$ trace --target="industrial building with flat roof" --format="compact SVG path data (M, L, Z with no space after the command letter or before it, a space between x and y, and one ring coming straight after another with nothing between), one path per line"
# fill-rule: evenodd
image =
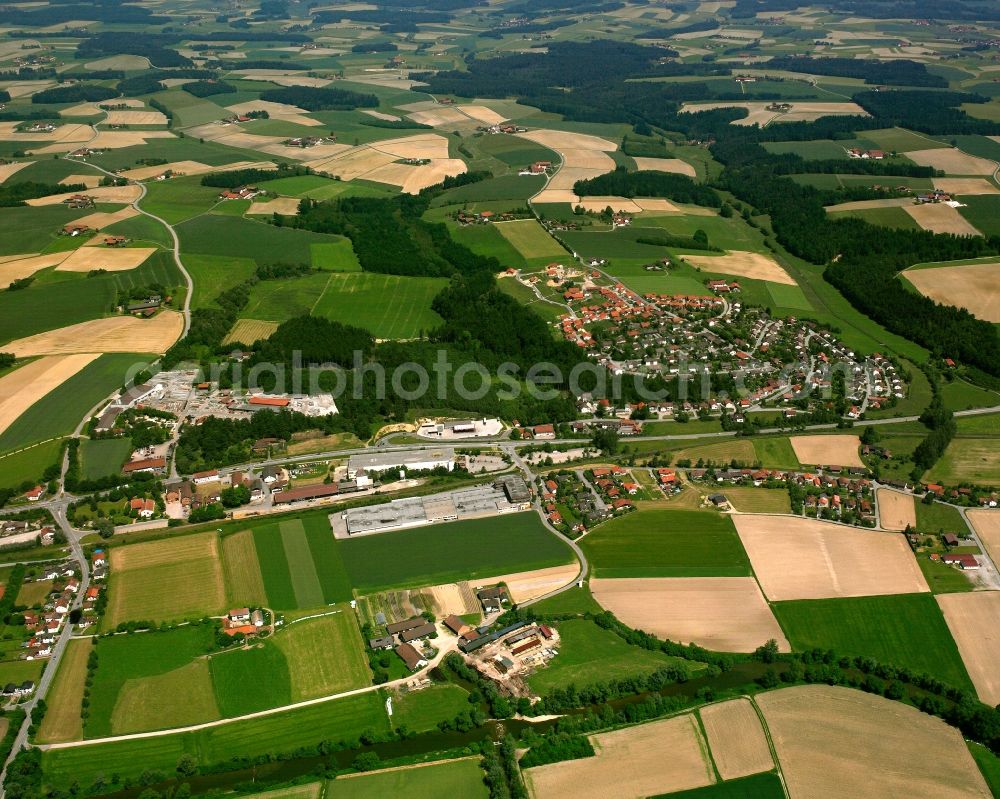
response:
M483 517L521 511L530 508L530 496L516 502L511 501L502 484L482 485L441 494L393 500L382 504L348 509L329 516L336 537L343 538L459 520Z
M414 471L426 471L444 467L449 471L453 470L455 465L455 452L453 448L435 448L424 450L415 450L387 453L351 455L348 462L348 479L354 479L359 471L372 472L381 472L396 469L404 469Z

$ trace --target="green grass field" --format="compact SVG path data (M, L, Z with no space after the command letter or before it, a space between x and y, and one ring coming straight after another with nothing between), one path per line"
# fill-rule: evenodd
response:
M311 263L314 268L337 272L361 272L361 266L353 249L352 241L345 237L338 241L313 243L310 248L311 254Z
M466 799L486 799L489 793L483 781L483 773L475 757L461 760L368 774L327 782L325 799L382 799L386 797L400 795L435 797L452 797Z
M299 519L279 523L279 529L288 565L297 608L317 607L323 604L323 590L316 571L303 524Z
M1000 796L1000 759L983 745L969 741L967 742L968 748L988 785L993 797Z
M99 440L85 439L81 442L80 448L81 466L81 474L84 480L96 480L109 475L118 474L122 466L128 458L132 448L130 438L116 438Z
M926 553L916 554L917 562L930 588L933 593L948 593L967 592L973 590L974 586L964 572L956 567L947 565L939 561L932 561Z
M477 254L488 257L495 257L503 267L524 268L526 261L519 251L500 233L495 225L489 225L449 226L449 233L455 241L467 247Z
M101 638L96 645L98 664L90 696L89 715L84 724L85 737L90 738L107 736L115 733L113 719L116 705L127 683L163 675L188 665L195 658L205 653L215 633L209 625L194 625L163 632L151 632ZM133 729L153 729L162 726L155 715L137 717L132 724Z
M521 176L514 174L497 177L447 190L435 201L435 205L453 203L502 200L526 200L539 192L544 186L544 178L540 176ZM529 148L510 152L510 158L520 158L529 155ZM513 166L526 165L535 160L559 160L551 156L534 158L529 161L517 161Z
M935 533L939 531L950 532L963 536L968 535L968 527L957 509L949 505L937 502L929 505L922 501L915 501L917 528L919 532Z
M613 632L604 629L586 619L574 619L558 623L557 628L560 635L559 655L528 678L529 687L543 695L555 688L563 688L572 684L580 686L636 675L647 674L670 665L685 665L686 661L661 653L631 646Z
M380 339L404 339L416 337L441 325L444 320L430 308L432 300L449 282L443 278L411 277L366 273L330 274L323 291L312 309L314 315L364 328Z
M183 252L231 257L251 258L260 264L290 262L312 264L311 245L319 243L338 243L341 237L284 227L279 228L272 225L247 219L213 214L190 219L176 226Z
M193 754L202 766L224 762L233 757L248 757L292 751L302 746L313 746L322 741L355 740L364 731L388 732L389 726L381 697L375 691L261 718L236 722L200 731L108 744L48 751L43 756L43 774L47 784L66 787L77 780L81 785L91 785L98 774L118 774L122 777L138 777L143 771L156 769L172 774L180 757L185 754Z
M995 440L984 438L957 438L952 440L939 460L924 476L935 482L951 485L967 482L983 485L993 485L1000 484L1000 451Z
M438 722L452 719L471 708L468 691L452 683L434 684L417 691L394 694L392 724L397 728L405 726L409 731L420 732L436 729Z
M0 435L0 452L18 449L34 443L60 437L72 432L90 409L121 385L129 368L136 363L148 363L148 356L123 353L111 353L102 355L38 401Z
M724 492L729 501L738 511L746 513L789 513L791 509L789 493L784 489L757 488L750 486L728 486L724 488Z
M521 254L525 259L542 258L556 258L567 257L568 253L559 245L537 221L531 219L500 223L495 227Z
M201 255L185 254L183 260L186 268L191 274L194 284L194 291L192 299L192 308L197 309L211 306L218 295L251 277L255 273L256 265L251 258L235 258L219 255Z
M798 469L801 465L787 437L758 437L753 440L753 447L761 466L765 468L788 469Z
M216 702L222 717L233 717L292 703L290 665L281 649L268 640L262 645L246 650L239 650L218 654L209 659L209 665Z
M787 309L801 311L809 311L813 308L800 287L770 282L765 283L773 307L777 309Z
M931 594L911 594L907 595L821 600L811 600L774 603L773 609L793 648L800 651L812 648L832 649L841 655L863 656L936 676L949 685L973 691L972 685L958 651L936 602Z
M57 240L59 231L66 224L90 212L86 209L70 209L61 205L36 207L27 206L4 208L5 225L0 226L0 255L26 254L42 251L48 244Z
M147 183L147 194L142 207L146 210L174 225L205 213L221 201L218 199L221 189L215 187L201 186L201 177L180 177L164 181Z
M59 439L35 445L16 453L0 457L0 489L7 488L17 488L26 482L37 483L45 471L49 467L60 463L63 441Z
M916 220L901 207L887 207L885 208L873 208L853 210L833 211L828 214L833 219L856 218L878 226L907 230L921 230Z
M280 280L259 282L251 289L248 303L239 313L240 318L254 319L281 322L302 315L309 315L318 304L328 284L334 275L330 273L313 272L303 276Z
M751 574L749 562L730 518L709 511L667 510L642 510L603 524L583 539L581 545L594 569L594 576L608 578L625 577L746 576Z
M785 794L781 781L774 772L765 772L750 776L718 783L705 787L681 791L655 797L651 799L702 799L783 799Z
M500 517L460 521L368 536L337 543L352 583L359 593L372 593L398 587L416 587L535 569L564 564L570 560L570 550L544 528L534 512L524 512Z
M983 195L979 196L967 195L960 198L965 207L958 208L959 213L986 236L993 236L1000 235L1000 195Z

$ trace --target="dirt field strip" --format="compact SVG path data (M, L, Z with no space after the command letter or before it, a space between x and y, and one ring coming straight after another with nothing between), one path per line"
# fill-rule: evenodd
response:
M461 112L472 119L486 125L493 125L503 123L507 118L498 113L492 109L481 105L463 105L457 107Z
M367 146L371 149L390 154L398 158L429 159L449 159L448 139L436 133L431 133L374 142Z
M427 597L437 609L436 615L441 616L452 614L463 616L480 612L480 607L467 583L456 584L452 583L421 589L419 593L423 597Z
M900 198L892 198L871 200L855 201L836 204L824 207L827 213L885 208L900 207L909 206L913 204L912 198L906 197Z
M418 165L399 164L393 163L377 168L364 175L364 179L397 186L405 193L417 194L424 188L440 183L446 177L462 174L468 170L465 162L459 159L435 159L430 164Z
M472 118L462 113L456 108L445 106L441 106L433 109L418 111L408 114L408 118L420 124L436 127L470 127L476 122Z
M980 699L988 705L995 706L1000 702L1000 592L992 591L940 594L935 597L941 609Z
M133 206L126 206L119 210L114 212L98 212L82 217L74 221L78 224L84 224L95 230L100 230L122 221L132 218L140 214ZM86 244L93 246L100 245L103 241L103 237L95 237Z
M111 125L166 125L168 120L165 115L158 111L142 110L117 110L119 111L109 111L105 123Z
M795 281L780 264L770 257L760 253L736 251L731 251L725 255L715 256L685 255L683 258L698 267L716 273L736 275L744 278L764 280L786 285L797 285Z
M774 765L767 739L756 711L749 700L743 697L703 707L699 712L716 766L723 780L729 780L773 769Z
M985 195L1000 194L1000 188L988 180L981 178L933 178L934 188L955 195Z
M54 354L108 352L164 353L180 336L183 329L183 315L174 311L162 311L151 319L145 320L123 316L104 318L85 322L23 338L4 345L4 349L20 357Z
M692 715L684 715L669 719L631 727L589 737L596 752L594 757L539 766L524 771L526 784L533 799L635 799L710 785L716 781L706 755L706 744Z
M298 198L290 197L279 197L275 199L266 201L254 201L246 212L249 215L270 215L276 213L282 215L297 215L300 201Z
M865 466L859 455L860 439L855 435L808 435L804 436L794 436L789 439L796 457L804 465L836 465L844 467L861 467Z
M37 401L81 370L99 356L95 353L71 355L54 355L33 361L3 376L0 380L0 433L5 430Z
M509 574L476 581L476 585L490 585L501 582L506 584L513 601L518 604L532 600L545 595L558 588L565 586L574 580L580 571L576 563L530 571Z
M590 587L596 601L629 626L647 631L659 637L685 643L694 643L715 651L736 652L751 652L772 638L778 641L780 652L790 652L790 646L753 577L692 577L687 578L649 578L591 579Z
M238 319L221 344L226 345L234 343L252 344L259 339L267 339L278 327L278 322L249 319Z
M879 533L806 518L777 515L751 515L740 514L732 517L765 596L771 601L869 596L925 592L930 590L904 537L898 533Z
M38 734L38 742L49 743L81 740L83 736L83 724L81 715L83 695L87 673L87 661L93 646L92 640L88 638L77 638L69 642L48 696L48 706Z
M972 176L972 175L989 176L993 174L997 167L996 163L987 159L970 155L958 149L952 148L933 148L924 150L908 151L904 155L919 165L932 167L942 171L949 175Z
M16 122L0 122L0 140L15 142L80 142L89 140L93 134L93 130L90 125L68 123L60 125L51 131L43 132L19 132L15 129L24 123Z
M914 499L912 495L884 488L879 488L876 493L881 525L885 530L902 531L908 526L912 528L916 528L916 517Z
M96 175L73 174L66 177L62 182L67 185L78 184L82 184L89 189L95 188L99 186L102 176Z
M398 121L402 118L395 115L383 113L381 112L369 109L358 109L363 113L369 116L386 121Z
M19 162L13 162L5 164L0 164L0 183L2 183L20 170L34 163L33 161L21 161Z
M814 121L822 116L841 115L849 115L868 116L864 109L852 102L797 102L793 100L789 111L785 112L768 111L766 107L772 103L764 101L746 102L685 103L681 109L681 113L693 113L724 108L744 108L749 112L746 118L736 120L731 124L745 126L758 125L762 127L773 121Z
M141 194L141 187L132 185L99 187L86 190L86 195L99 202L108 203L129 204L138 199ZM46 206L62 204L64 200L76 196L79 192L68 192L29 200L25 202L32 206Z
M967 510L967 517L990 557L996 563L1000 562L1000 510L980 509Z
M927 203L919 205L908 205L903 208L923 229L938 233L948 233L959 235L977 236L982 234L959 213L957 209L944 203Z
M965 308L977 318L994 323L1000 322L1000 261L992 263L908 270L903 273L906 279L922 294L940 303Z
M89 148L97 150L119 149L145 145L148 140L164 138L175 138L175 134L167 130L123 131L112 131L100 130L95 138L91 139L91 134L84 138L74 142L62 141L32 150L31 154L45 155L65 153L77 149L81 142L85 142Z
M136 268L156 252L156 248L120 248L84 247L75 251L56 267L56 271L87 273L96 269L103 269L110 272L125 271Z
M844 799L849 796L869 799L989 799L991 794L959 731L943 721L904 704L851 689L824 685L795 687L758 694L755 699L763 713L792 799Z
M296 106L280 103L259 100L255 100L228 106L227 109L235 114L245 114L251 111L262 110L267 111L271 118L305 126L322 126L322 122L307 116L307 111Z
M677 174L682 174L694 178L696 177L696 170L692 165L680 159L672 158L638 157L633 157L638 170L647 171L658 171Z
M7 288L13 281L30 276L39 270L59 265L69 256L71 252L62 252L37 255L16 256L0 263L0 288Z

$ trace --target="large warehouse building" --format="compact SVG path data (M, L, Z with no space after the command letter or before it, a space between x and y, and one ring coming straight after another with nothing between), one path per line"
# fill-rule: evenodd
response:
M427 471L439 468L445 468L449 471L453 470L455 465L455 452L453 448L435 448L386 453L352 455L348 462L348 479L355 479L360 471L379 473L399 469L410 471Z

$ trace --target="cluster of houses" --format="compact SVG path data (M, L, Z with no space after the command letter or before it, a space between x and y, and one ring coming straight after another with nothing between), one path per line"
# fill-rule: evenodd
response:
M40 609L28 609L23 614L24 626L29 636L22 644L22 658L29 661L51 657L53 647L69 618L70 611L82 586L73 566L64 564L48 567L38 576L38 580L51 583L51 589ZM95 607L100 596L107 573L106 558L103 552L97 550L91 558L93 584L87 589L82 602L83 613L77 624L78 629L87 629L96 619Z
M528 131L526 127L506 122L485 126L477 127L477 131L492 135L501 134L509 134L524 133Z
M629 471L618 465L596 466L591 469L588 475L593 485L599 493L605 504L613 513L618 514L632 510L634 506L631 499L641 492L641 488Z
M539 480L539 490L543 505L543 509L550 524L564 531L571 537L575 538L609 518L612 512L607 502L600 497L574 473L570 471L561 471L549 474Z
M919 193L914 197L916 204L933 204L954 202L952 194L938 189Z
M853 159L876 160L883 160L886 156L884 151L876 149L870 150L866 150L859 148L849 148L847 151L848 157Z
M374 650L394 650L411 671L416 671L428 665L427 655L420 642L437 636L437 626L422 616L415 616L408 619L384 625L386 634L369 640L369 647ZM449 621L456 618L463 628L464 624L459 617L449 617Z
M62 200L62 204L71 209L80 209L93 208L95 204L95 200L93 196L82 194L74 194Z
M454 217L459 224L463 226L511 221L528 218L528 211L516 212L512 211L496 212L490 210L486 210L479 212L474 212L461 209L455 213ZM510 270L511 275L517 272L515 270Z
M316 146L326 142L335 142L337 137L331 136L326 138L309 136L305 137L295 137L283 141L284 146L296 147L304 149Z

